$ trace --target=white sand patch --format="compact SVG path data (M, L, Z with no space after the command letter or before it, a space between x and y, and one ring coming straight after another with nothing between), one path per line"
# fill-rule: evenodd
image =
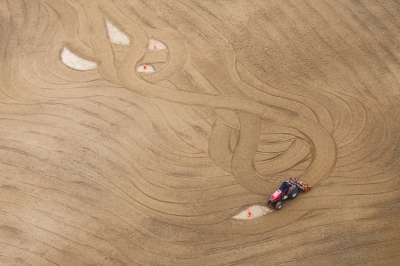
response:
M141 66L140 64L137 68L137 71L140 73L151 73L155 71L153 67L151 65L143 64Z
M254 205L241 212L233 217L234 219L247 220L257 218L263 216L272 211L271 209L265 206Z
M150 39L148 49L151 50L166 50L167 48L165 44L159 41L154 39Z
M129 45L130 44L130 40L128 36L116 27L110 22L108 20L106 21L109 37L111 42L115 44L125 45Z
M92 70L97 68L97 64L95 62L89 61L78 56L73 53L65 47L64 47L62 52L61 55L61 59L64 64L73 69L78 70L84 71L87 70Z

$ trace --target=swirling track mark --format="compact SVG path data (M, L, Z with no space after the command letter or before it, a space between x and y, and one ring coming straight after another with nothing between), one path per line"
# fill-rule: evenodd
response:
M339 159L347 161L346 165L350 165L351 162L352 167L356 168L360 168L360 163L367 167L367 165L377 161L384 160L385 157L392 157L385 155L391 153L394 148L393 144L398 142L398 133L396 133L397 124L392 120L390 114L385 117L379 107L369 104L368 112L370 117L372 116L368 125L374 129L364 131L369 132L370 138L360 138L363 144L359 145L359 149L353 149L353 156L356 154L357 161L346 159L346 157L342 157ZM373 134L370 134L372 130ZM339 164L344 166L344 164Z
M255 162L254 164L257 172L264 176L267 176L276 173L282 172L293 167L304 160L310 154L310 150L308 145L303 142L297 139L290 148L282 155L272 159L265 162Z
M160 88L157 88L138 79L132 80L131 77L128 80L129 70L140 57L138 57L136 51L141 48L136 46L132 45L129 53L126 60L121 66L121 70L119 71L120 77L123 81L125 86L128 88L134 88L133 81L137 85L139 82L141 89L142 93L145 92L145 94L149 96L158 98L162 98L169 101L178 102L187 104L198 105L209 105L215 102L217 106L221 106L221 103L229 104L233 103L234 98L229 97L222 101L220 100L216 101L219 97L194 94L189 92L181 92L177 93L171 92L166 93L166 91ZM238 106L242 106L246 111L250 109L258 109L256 113L260 114L260 111L265 110L265 106L263 106L259 109L253 104L252 108L243 102L243 104L239 104L237 103L233 106L228 108L238 109ZM324 169L324 171L328 170L329 172L332 170L332 166L329 166L328 169ZM316 171L316 166L308 168ZM309 127L305 128L303 123L304 130L309 131ZM262 117L265 117L266 112L262 112ZM325 144L319 147L325 149L326 145ZM326 134L319 134L318 137L319 138ZM327 154L329 153L324 153L324 156L331 156ZM336 153L336 149L333 147L334 153ZM329 165L329 160L323 160L327 163L327 161ZM272 112L268 109L268 113ZM280 117L283 115L277 115ZM155 89L157 92L156 94ZM176 100L181 99L178 101ZM266 117L270 118L269 116ZM316 142L312 143L315 144Z
M112 47L108 39L108 34L106 26L106 23L102 14L98 12L97 6L98 4L93 1L88 1L90 2L84 4L85 13L87 18L88 18L91 29L91 38L92 48L95 55L98 60L98 70L101 75L107 80L115 84L121 84L116 69L116 64Z
M230 139L231 129L219 121L216 121L212 130L209 140L209 154L215 163L223 169L231 173L231 169L232 154L230 151L230 145L229 141Z
M168 53L163 51L149 51L147 52L146 53L144 59L143 57L143 62L151 64L154 63L165 63L168 59Z
M247 114L240 113L239 116L241 127L239 141L233 153L231 168L234 175L238 182L243 186L253 192L261 194L265 194L266 187L268 187L269 183L263 179L257 173L254 168L253 161L253 157L257 149L260 132L260 128L261 120L258 118L254 118Z

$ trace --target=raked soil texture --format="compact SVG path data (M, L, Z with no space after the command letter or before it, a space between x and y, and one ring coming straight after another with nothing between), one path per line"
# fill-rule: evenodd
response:
M220 1L198 0L1 0L0 5L0 265L377 265L396 265L400 259L400 3L396 0L288 0ZM289 177L296 177L309 184L310 190L284 202L280 211L267 208L267 198Z

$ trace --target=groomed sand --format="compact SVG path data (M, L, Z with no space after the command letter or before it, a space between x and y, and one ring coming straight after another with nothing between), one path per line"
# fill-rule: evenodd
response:
M400 180L400 2L395 0L325 1L170 1L13 0L0 2L0 265L367 265L396 265L400 258ZM291 177L298 177L311 185L311 190L283 203L282 211L266 209L266 198L276 190L281 182Z

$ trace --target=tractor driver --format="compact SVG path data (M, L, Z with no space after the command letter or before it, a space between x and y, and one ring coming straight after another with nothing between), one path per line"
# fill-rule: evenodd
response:
M284 181L280 187L280 189L283 193L283 195L286 195L291 186L289 182L288 181Z

